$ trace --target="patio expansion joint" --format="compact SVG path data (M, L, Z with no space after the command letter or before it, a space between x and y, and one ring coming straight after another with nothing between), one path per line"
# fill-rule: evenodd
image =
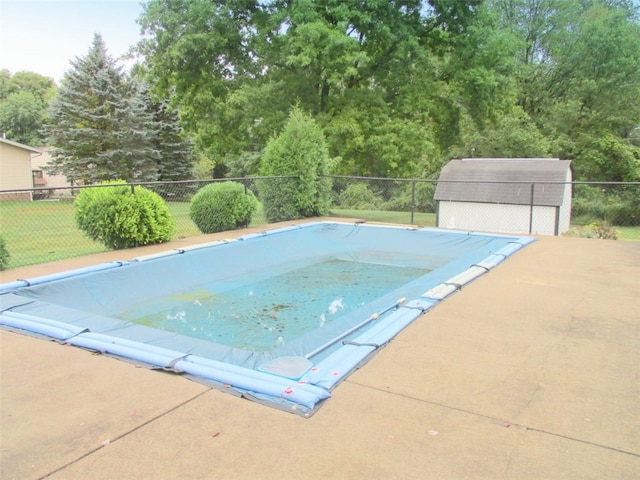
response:
M416 397L386 389L346 379L344 382L359 386L365 388L407 399L425 404L433 405L441 408L464 413L477 417L503 423L508 421L509 425L525 430L543 434L604 449L631 456L636 458L640 458L640 452L634 452L603 444L586 440L539 428L512 422L510 420L454 406Z
M76 459L72 460L42 476L37 479L39 480L43 480L75 464L114 443L127 437L131 434L156 421L177 410L190 403L211 391L211 386L203 391L163 412L127 431L109 440L108 443L104 443L97 447L90 450Z

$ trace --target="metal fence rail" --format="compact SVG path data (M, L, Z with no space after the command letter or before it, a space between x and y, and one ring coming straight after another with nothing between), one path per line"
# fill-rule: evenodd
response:
M551 222L556 234L633 241L640 241L640 183L599 182L545 183L517 182L449 182L448 188L443 188L446 182L429 179L416 179L331 176L331 216L400 224L495 231L504 231L513 212L520 217L519 233L537 233L541 225ZM106 251L103 245L88 238L75 224L73 201L79 190L86 188L102 188L98 186L43 188L0 191L0 232L10 256L8 269ZM295 183L296 177L244 177L199 181L157 182L128 184L133 191L140 186L153 190L164 199L174 219L177 229L174 239L186 238L201 234L189 215L190 200L201 187L214 182L234 181L241 183L260 199L260 183L286 178ZM551 199L559 191L568 192L571 206L565 231L561 224L562 206L550 205ZM260 205L251 222L251 226L267 225ZM508 191L510 199L518 198L518 204L503 202ZM490 208L478 201L493 196ZM455 198L447 196L447 192L457 191Z

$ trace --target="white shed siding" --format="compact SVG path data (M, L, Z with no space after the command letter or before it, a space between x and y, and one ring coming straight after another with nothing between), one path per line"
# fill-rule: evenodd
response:
M533 212L531 233L541 235L555 235L557 218L558 207L552 206L533 206ZM521 232L522 233L528 233L528 230Z
M562 234L570 230L571 226L572 193L572 188L570 184L572 181L572 175L569 169L566 174L566 180L567 184L564 190L562 205L561 205L559 213L559 227L558 234Z
M453 202L440 202L438 213L438 225L443 228L518 234L533 234L554 235L556 227L556 207L534 206L532 212L530 206L520 205L500 205L485 203Z

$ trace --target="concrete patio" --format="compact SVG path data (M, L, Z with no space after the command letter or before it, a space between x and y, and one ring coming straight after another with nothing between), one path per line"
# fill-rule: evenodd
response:
M338 386L321 409L309 419L253 403L171 374L153 371L116 359L5 330L0 331L1 362L0 477L4 479L432 479L640 479L640 243L540 236L538 240L416 321L368 363ZM132 251L120 251L2 272L1 283L117 259L121 260L156 251L243 234L247 230L224 234L210 235Z

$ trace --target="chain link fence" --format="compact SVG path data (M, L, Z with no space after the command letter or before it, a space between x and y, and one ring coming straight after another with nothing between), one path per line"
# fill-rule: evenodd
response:
M331 176L331 216L376 222L485 231L562 235L635 241L640 241L640 183L574 182L570 183L486 182L450 182L422 179L395 179L363 177ZM106 251L102 244L90 239L75 225L73 200L82 188L100 188L96 186L26 189L0 191L0 232L10 257L8 268L14 268ZM201 234L189 215L190 200L201 187L214 182L233 181L241 183L260 200L260 182L297 182L296 177L244 177L201 181L159 182L130 185L134 192L139 185L154 191L164 199L177 226L174 240L196 236ZM249 226L268 225L260 204ZM554 205L550 197L564 196L564 205ZM479 202L494 195L493 202Z

